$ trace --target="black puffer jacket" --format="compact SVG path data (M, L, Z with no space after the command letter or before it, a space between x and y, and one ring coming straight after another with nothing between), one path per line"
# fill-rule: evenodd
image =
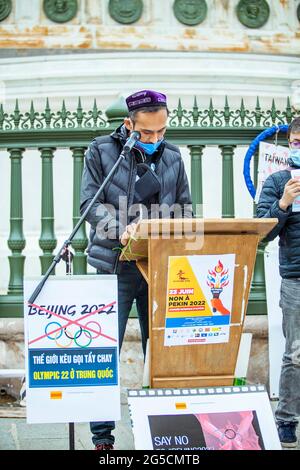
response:
M257 208L257 216L261 218L276 218L280 221L275 228L267 235L266 240L273 241L279 234L279 262L280 274L282 278L296 278L300 277L300 212L292 212L292 206L288 207L287 211L280 210L279 201L283 194L285 185L291 177L290 169L274 173L267 178L263 187L259 200Z
M91 224L90 239L88 250L88 262L94 267L105 272L114 273L118 272L118 260L120 253L119 237L125 228L123 221L124 215L132 205L134 197L137 170L135 156L131 153L119 166L101 196L99 201L93 206L86 219ZM122 126L109 136L99 137L93 140L86 153L85 160L85 166L82 179L80 212L84 211L117 160L126 140L125 128ZM158 203L169 207L176 203L182 205L191 205L185 212L184 216L192 217L191 198L187 178L179 149L173 145L165 142L155 156L156 162L156 168L155 172L162 188L158 195ZM99 236L99 225L105 220L105 230L110 233L109 237ZM119 196L126 197L127 205L123 211L119 205Z

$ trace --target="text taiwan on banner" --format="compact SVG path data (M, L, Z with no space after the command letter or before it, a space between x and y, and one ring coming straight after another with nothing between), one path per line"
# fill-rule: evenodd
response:
M255 203L257 204L264 184L267 178L272 174L278 171L285 170L288 166L289 149L286 147L265 142L260 142L259 149L258 177L257 191L255 197Z

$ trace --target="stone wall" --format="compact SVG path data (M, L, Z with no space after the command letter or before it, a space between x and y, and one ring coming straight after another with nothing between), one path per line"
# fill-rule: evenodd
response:
M69 0L0 0L0 48L69 48L111 50L137 50L210 51L285 54L298 55L300 48L300 35L299 26L300 12L299 1L293 0L144 0Z
M268 333L267 316L263 315L246 317L244 331L253 334L250 359L247 378L250 384L260 383L268 384ZM143 380L143 355L141 345L138 319L129 319L124 342L122 347L120 371L121 375L121 383L123 391L128 388L141 388ZM24 368L24 350L23 319L2 319L0 322L0 369L10 368L11 369L17 369ZM11 380L0 378L0 389L4 389L14 396L18 396L19 389L21 386L21 381L17 379Z

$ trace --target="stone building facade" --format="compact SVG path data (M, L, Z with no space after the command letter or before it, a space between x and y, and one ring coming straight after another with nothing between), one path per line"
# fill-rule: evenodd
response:
M206 107L211 96L217 106L223 106L226 94L232 106L239 106L242 97L247 107L254 108L258 95L262 108L270 107L273 98L278 107L285 107L289 95L294 109L300 109L300 0L0 0L0 100L8 111L12 111L17 97L23 112L29 110L30 100L34 100L36 110L44 109L46 98L50 99L52 109L59 109L64 98L69 108L76 109L78 96L82 96L82 105L88 107L96 97L100 108L104 110L121 95L126 95L137 89L156 88L168 95L171 108L177 105L179 97L186 108L192 108L194 96L198 97L199 106ZM26 273L39 274L38 249L36 242L39 236L39 215L31 211L33 202L40 199L40 191L30 185L29 176L40 179L37 153L29 149L23 159L24 175L29 177L24 196L27 268ZM23 323L20 319L0 319L0 368L22 368L21 348ZM246 330L252 332L254 337L249 380L267 382L267 318L263 315L246 319ZM0 186L3 192L0 225L0 291L4 293L8 280L7 241L9 230L9 162L6 154L0 161ZM135 324L133 319L123 351L123 364L131 372L138 356L142 363ZM220 181L221 163L216 150L211 148L203 156L203 179L208 181L212 172ZM70 229L64 210L71 202L71 197L63 195L65 204L62 208L60 196L55 202L58 240L63 239ZM237 184L236 195L236 217L251 217L253 209L243 185ZM220 199L216 188L207 189L207 200L204 213L206 217L220 217ZM59 169L54 167L55 177L71 195L71 184L60 179L67 171L69 155L65 152L62 156ZM245 149L236 149L235 174L241 175ZM190 172L189 154L182 149L189 178ZM130 372L131 385L138 385L133 379L137 374Z

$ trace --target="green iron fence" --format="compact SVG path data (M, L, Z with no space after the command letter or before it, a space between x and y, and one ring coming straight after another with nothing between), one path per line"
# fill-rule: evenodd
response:
M10 275L7 293L0 296L0 317L22 317L24 260L23 252L26 242L23 232L22 173L22 154L26 148L36 148L40 150L42 173L42 200L41 229L39 243L42 253L40 257L41 273L45 273L52 260L56 246L54 227L53 186L53 155L56 148L65 147L71 148L73 159L73 226L79 219L79 199L81 178L84 162L84 153L89 143L95 136L104 135L111 132L123 119L126 114L125 100L120 99L104 112L98 109L96 101L90 111L83 110L80 98L75 112L67 110L64 101L60 111L52 112L47 98L45 112L36 112L32 102L29 112L21 113L17 101L13 112L8 114L0 104L0 149L9 151L11 161L10 208L10 233L8 238ZM191 187L194 206L204 204L202 180L202 156L206 145L214 145L220 147L222 158L222 218L235 217L233 165L235 147L248 144L265 128L277 124L290 123L294 115L288 98L285 110L278 110L273 99L271 109L262 110L258 98L255 109L247 110L242 99L239 109L230 109L227 98L223 109L215 109L211 99L207 109L200 109L195 98L193 108L189 110L183 108L180 99L176 109L171 110L167 139L176 145L189 147L191 162ZM259 247L248 309L248 314L266 313L266 301L263 256L264 245L262 242ZM74 274L85 274L87 238L83 225L72 243L75 253L73 270ZM286 143L281 136L278 143ZM256 170L258 156L254 160ZM1 194L1 198L9 196Z

